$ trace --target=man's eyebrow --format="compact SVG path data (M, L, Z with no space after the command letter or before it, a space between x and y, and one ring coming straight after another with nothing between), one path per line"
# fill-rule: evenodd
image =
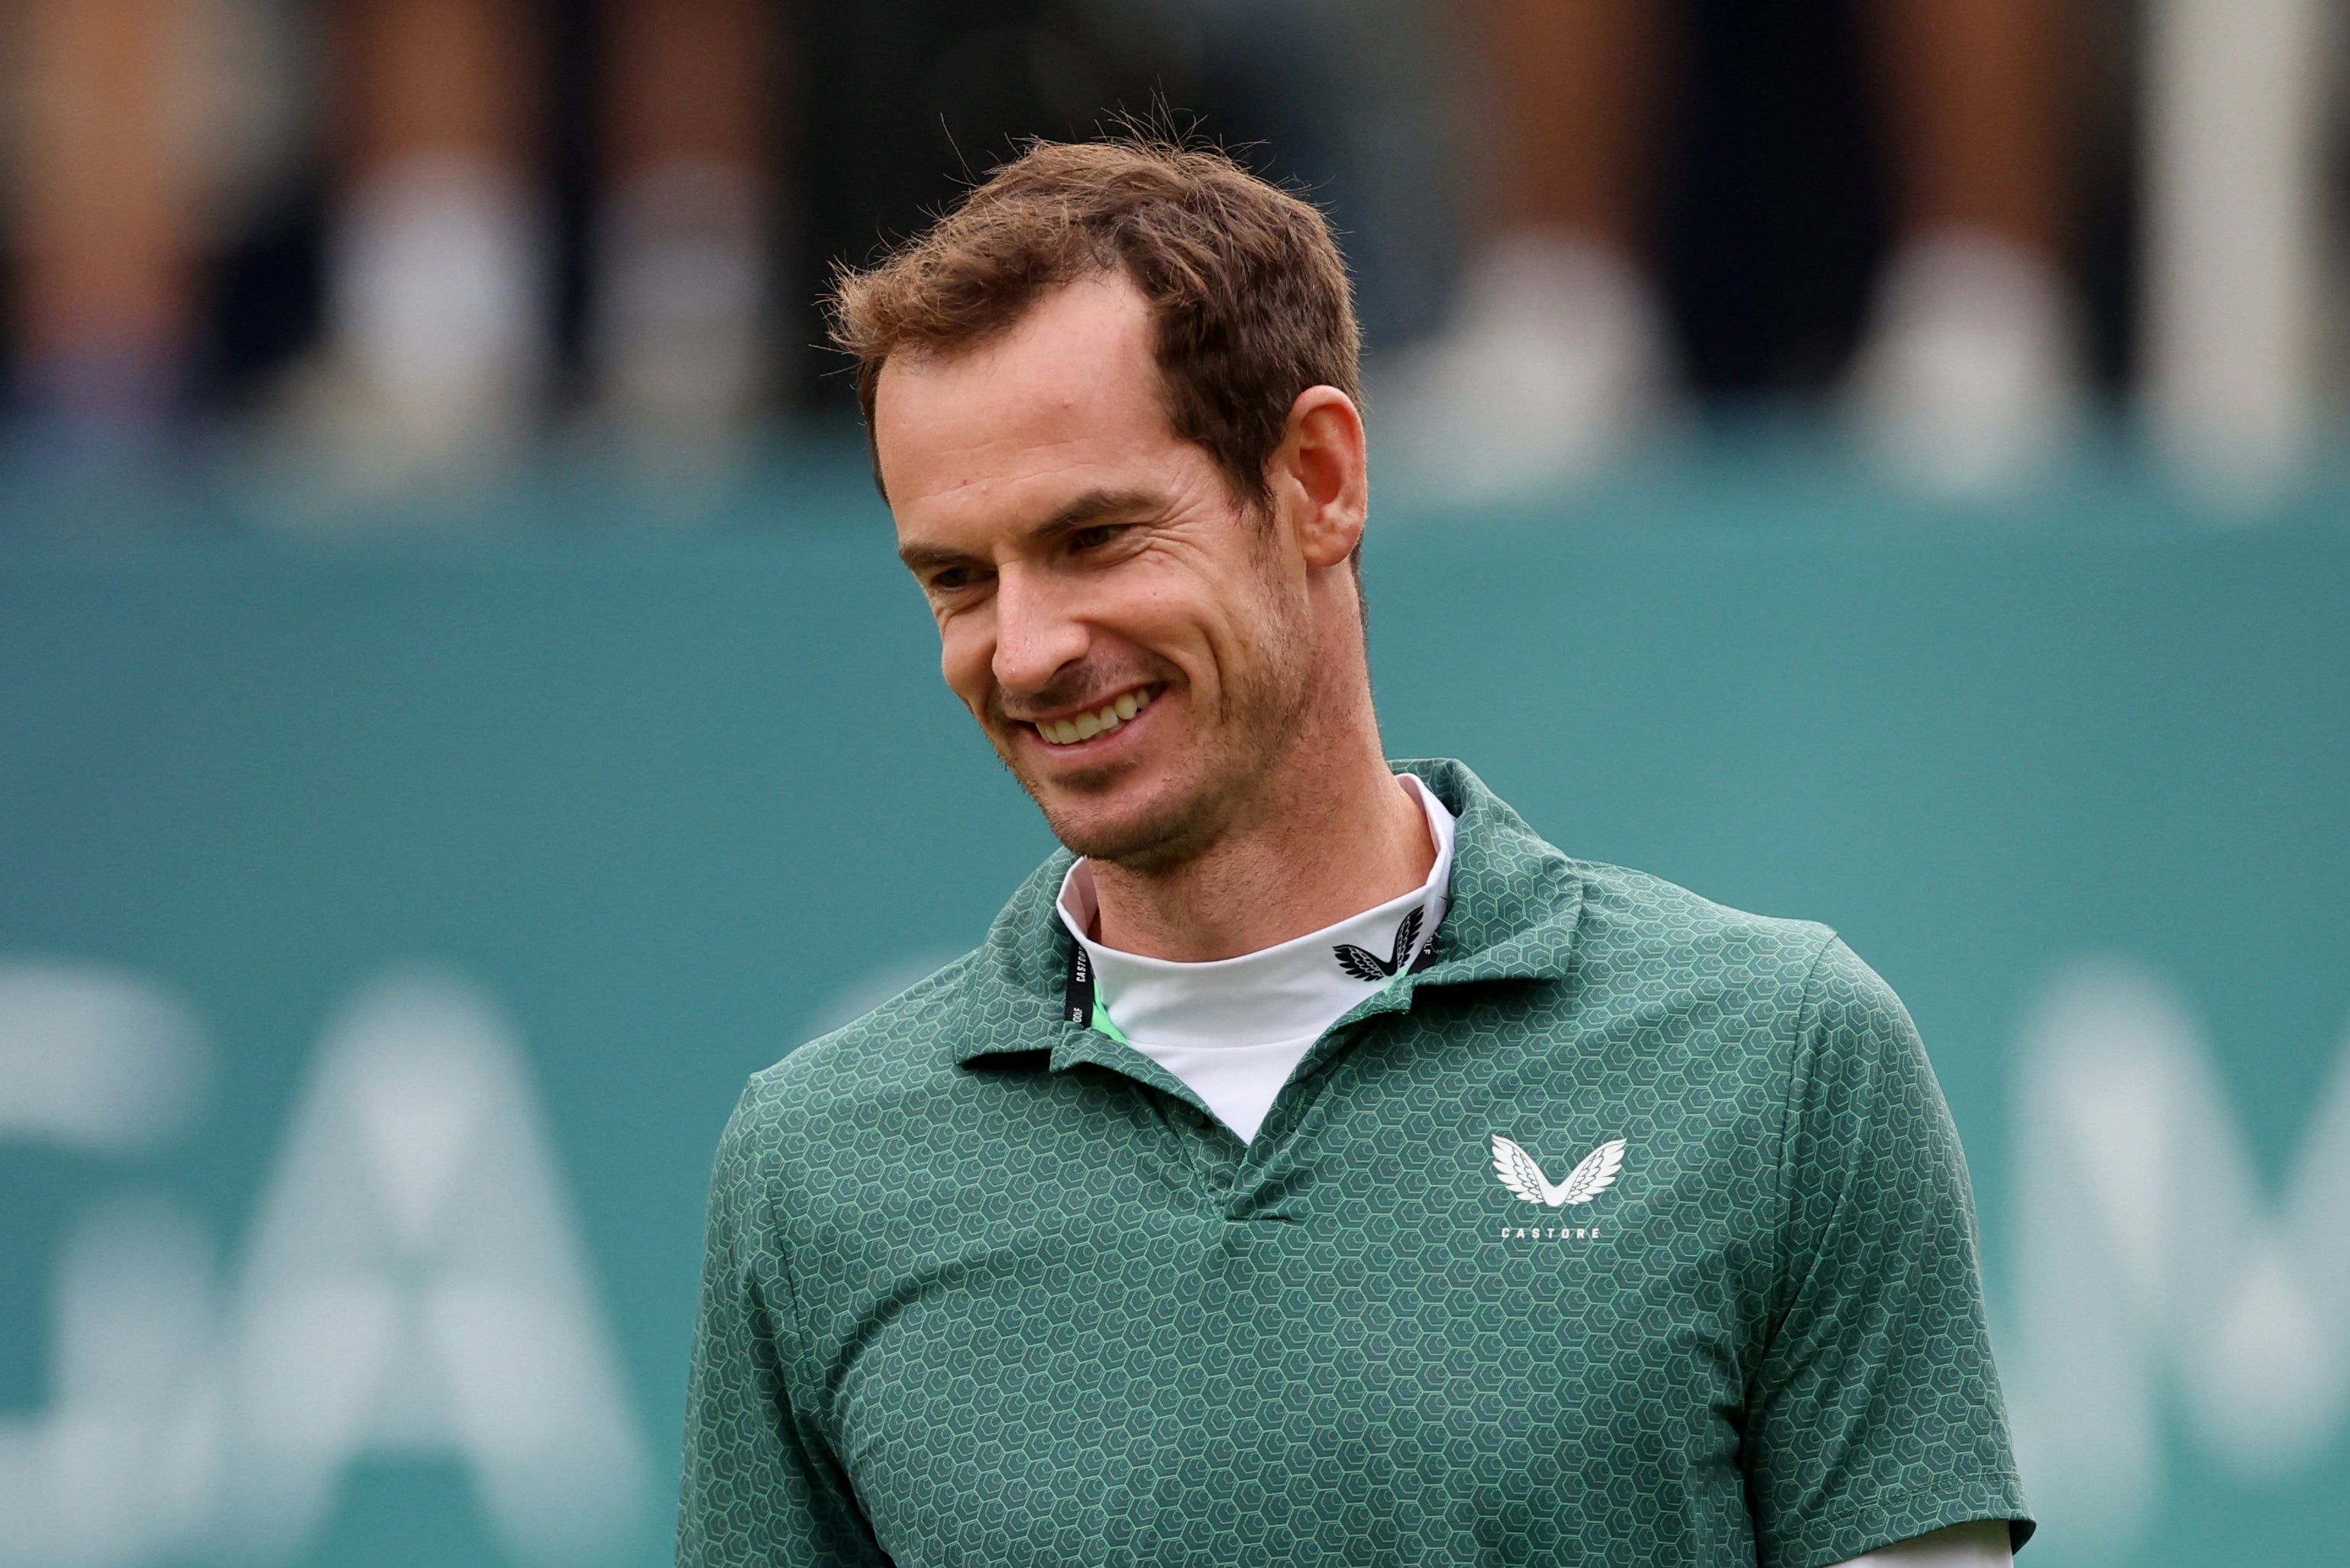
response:
M960 566L983 565L980 558L968 553L943 546L910 544L899 546L899 558L909 570L917 574Z
M1151 509L1160 504L1160 498L1150 491L1097 489L1082 493L1029 532L1032 538L1043 538L1056 534L1078 530L1109 517Z
M1025 533L1029 541L1040 541L1097 524L1104 519L1150 510L1163 504L1157 493L1143 490L1116 490L1101 488L1083 492ZM983 557L947 546L911 543L899 546L899 557L908 569L917 574L956 566L987 566Z

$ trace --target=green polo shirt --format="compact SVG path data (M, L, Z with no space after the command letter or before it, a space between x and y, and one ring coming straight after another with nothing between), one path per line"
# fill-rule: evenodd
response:
M685 1439L681 1564L1573 1563L1825 1565L1961 1521L2026 1520L1983 1323L1968 1173L1915 1028L1891 991L1825 928L1729 911L1655 878L1560 854L1457 763L1410 763L1459 818L1451 899L1432 961L1373 991L1313 1046L1245 1147L1175 1078L1118 1041L1064 1018L1069 941L1052 909L1068 858L1056 855L1013 898L977 951L752 1079L717 1157ZM1496 1134L1523 1150L1506 1182Z

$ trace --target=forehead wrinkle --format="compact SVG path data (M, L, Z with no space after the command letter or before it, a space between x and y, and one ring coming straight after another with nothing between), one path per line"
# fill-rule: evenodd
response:
M951 528L993 521L1001 510L1024 517L1059 517L1080 505L1097 510L1102 497L1117 497L1139 502L1162 498L1167 488L1162 452L1143 453L1136 442L1092 431L1040 443L994 432L964 446L935 449L921 459L918 475L899 475L900 511L928 514L921 520Z

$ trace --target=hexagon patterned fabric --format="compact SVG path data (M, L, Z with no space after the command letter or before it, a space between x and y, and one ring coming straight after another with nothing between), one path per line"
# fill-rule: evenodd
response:
M976 952L752 1079L718 1153L690 1398L678 1560L682 1564L1567 1563L1814 1568L1965 1520L2026 1520L1983 1323L1968 1174L1915 1028L1890 990L1824 927L1735 913L1652 877L1561 855L1457 763L1409 763L1461 818L1452 900L1432 963L1371 996L1315 1044L1246 1147L1148 1058L1060 1016L1067 940L1050 908L1068 859L1057 855L1023 886Z

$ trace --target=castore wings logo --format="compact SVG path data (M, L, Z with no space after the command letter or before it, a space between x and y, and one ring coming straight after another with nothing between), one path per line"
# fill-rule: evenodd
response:
M1619 1137L1602 1144L1585 1158L1563 1181L1553 1185L1533 1156L1504 1135L1493 1134L1492 1138L1494 1171L1501 1183L1523 1201L1555 1208L1587 1203L1615 1183L1622 1166L1627 1140Z

